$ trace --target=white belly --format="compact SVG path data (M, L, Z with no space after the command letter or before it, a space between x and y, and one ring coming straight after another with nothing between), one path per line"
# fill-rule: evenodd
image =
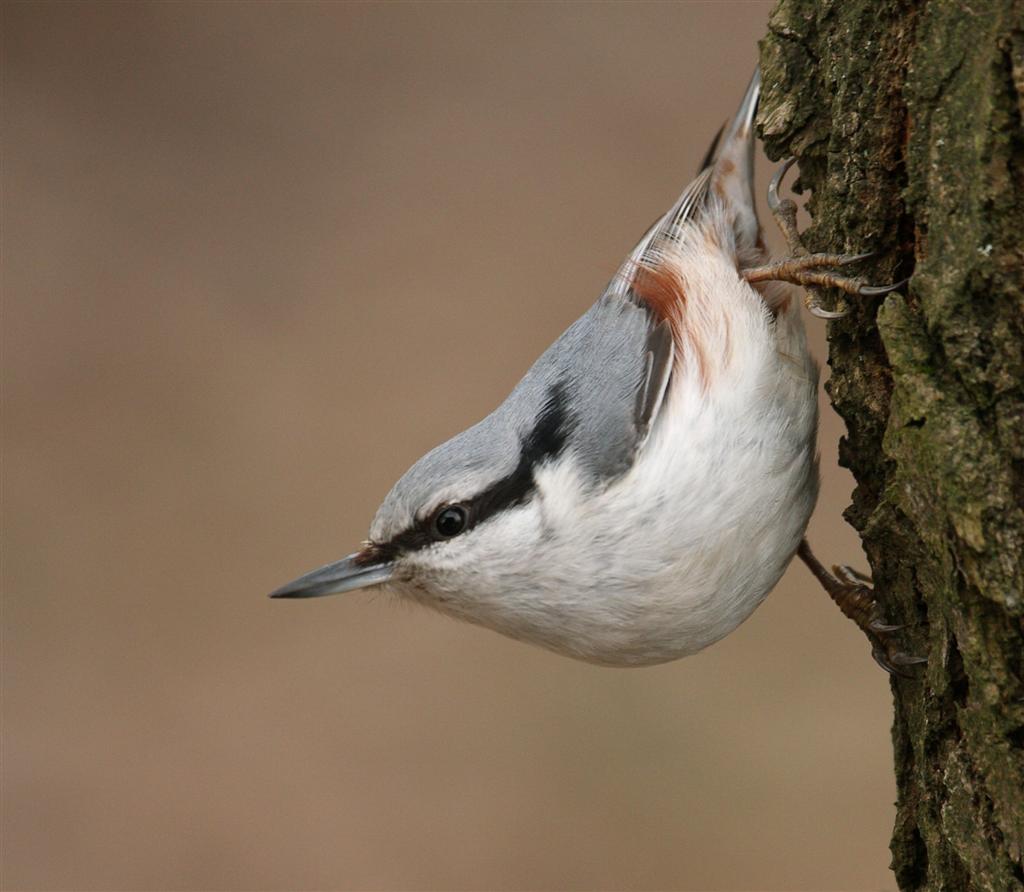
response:
M731 347L706 382L684 368L670 392L652 437L643 447L632 470L602 493L582 497L569 461L540 474L539 523L548 532L537 559L547 569L541 590L524 593L523 612L502 611L516 626L501 630L572 656L607 665L648 665L691 654L722 638L747 618L780 578L803 536L817 496L817 367L808 355L796 301L773 321L757 302L741 324L733 317ZM752 291L740 284L734 298L751 306Z
M614 665L648 665L691 654L722 638L747 618L780 578L803 536L817 496L816 427L816 370L802 349L795 362L773 350L761 367L750 368L738 386L704 398L675 393L666 417L629 473L600 496L569 505L558 476L572 473L569 469L553 470L542 484L541 511L570 513L575 522L548 524L549 530L560 530L543 549L541 560L553 569L544 601L555 606L558 615L534 630L540 644L595 662Z
M571 453L536 471L537 495L525 505L490 522L474 535L485 561L454 553L434 578L441 597L426 591L411 595L445 612L570 656L606 665L635 666L665 662L693 653L722 638L747 618L778 581L802 538L817 496L817 368L808 355L796 300L772 318L760 296L739 278L729 258L710 264L705 255L700 267L707 281L688 278L690 301L709 296L699 318L703 326L699 348L683 351L648 441L641 445L631 470L598 491L581 479Z

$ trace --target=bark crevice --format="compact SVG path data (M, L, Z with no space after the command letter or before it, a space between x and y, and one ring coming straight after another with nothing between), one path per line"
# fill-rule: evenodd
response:
M840 461L853 472L858 485L845 518L860 532L880 600L891 622L906 623L906 651L930 659L918 678L894 680L894 755L899 801L892 845L895 876L903 889L1024 889L1024 492L1024 17L1021 0L973 0L966 4L889 0L782 0L774 10L760 56L765 85L759 122L771 157L797 156L813 223L804 237L810 251L879 251L871 279L890 282L914 274L908 291L853 303L849 316L830 325L830 395L849 432L840 445Z

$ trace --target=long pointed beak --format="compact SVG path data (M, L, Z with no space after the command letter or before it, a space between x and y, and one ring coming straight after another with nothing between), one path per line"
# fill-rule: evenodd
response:
M370 564L357 562L358 552L313 571L279 588L270 594L270 598L310 598L336 594L380 584L390 580L394 571L393 564L387 560Z

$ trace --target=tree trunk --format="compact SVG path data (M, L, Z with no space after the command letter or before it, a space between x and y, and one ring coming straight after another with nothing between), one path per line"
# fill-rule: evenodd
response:
M902 889L1024 889L1024 426L1024 4L1010 0L903 2L896 0L780 0L762 45L763 97L759 121L771 157L796 156L814 223L804 236L809 250L879 253L865 266L874 285L913 275L909 286L884 298L849 299L850 315L830 324L831 399L848 426L840 460L854 475L858 486L845 517L861 534L880 602L890 622L905 623L905 651L929 660L908 678L892 678L898 814L891 846L895 876ZM821 294L826 308L842 299L832 291ZM864 672L875 671L866 654Z

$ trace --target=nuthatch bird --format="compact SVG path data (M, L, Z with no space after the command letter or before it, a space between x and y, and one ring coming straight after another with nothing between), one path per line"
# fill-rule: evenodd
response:
M735 116L719 134L698 176L633 249L597 302L552 344L494 413L419 459L386 495L361 550L278 589L271 597L304 598L374 587L566 655L609 666L646 666L693 654L731 632L762 602L798 551L840 606L870 636L877 660L891 670L910 661L892 644L894 628L879 621L870 588L849 570L837 577L817 563L803 538L819 490L816 446L818 370L808 351L798 300L784 283L836 286L850 293L880 294L899 286L872 288L828 270L869 256L808 254L799 243L792 202L777 197L784 166L769 188L769 203L791 243L792 259L770 263L755 210L753 189L754 119L761 81L756 73ZM828 314L809 298L808 306L819 316Z

